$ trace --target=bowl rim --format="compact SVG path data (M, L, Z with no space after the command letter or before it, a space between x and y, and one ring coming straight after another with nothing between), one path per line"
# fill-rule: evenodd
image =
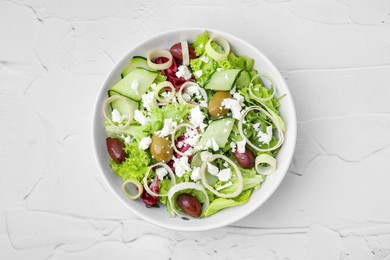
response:
M189 231L194 232L211 230L227 226L251 214L265 203L274 193L284 179L288 171L288 168L291 163L295 150L297 135L297 122L296 111L292 96L287 84L280 72L271 60L262 52L257 48L248 42L236 36L226 32L210 28L194 27L183 27L164 31L147 38L136 44L122 55L115 63L110 70L105 76L103 83L101 84L94 104L92 126L92 140L95 159L103 176L105 184L118 200L127 208L137 216L159 227L179 231ZM199 226L196 225L180 226L160 222L134 209L119 196L114 188L109 182L106 175L101 161L99 158L97 142L97 135L96 126L99 120L100 113L98 110L100 106L100 99L112 75L117 69L118 65L124 61L129 54L139 47L150 41L152 41L168 34L177 33L189 32L192 31L206 31L224 36L225 35L237 42L247 45L264 58L279 80L281 80L286 87L285 92L291 99L290 110L289 133L291 151L285 159L287 163L287 168L281 173L282 175L271 187L269 192L263 197L262 201L258 205L247 210L243 214L238 214L217 223Z

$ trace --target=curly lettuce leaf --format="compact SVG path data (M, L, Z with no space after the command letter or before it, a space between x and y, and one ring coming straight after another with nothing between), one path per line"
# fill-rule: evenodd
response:
M239 195L239 196L233 199L219 198L217 198L211 202L209 206L204 213L203 216L206 217L210 216L225 208L236 206L246 203L249 199L253 189L249 189L244 191Z
M206 31L201 34L199 34L196 38L196 39L192 44L195 50L195 54L198 56L201 56L205 51L205 47L207 43L209 40L209 33Z
M119 176L125 181L131 178L137 179L138 181L142 181L144 175L148 168L148 166L151 160L150 156L147 152L143 150L138 148L138 142L133 142L131 143L125 143L125 151L127 155L126 160L122 163L115 163L110 157L110 164L114 172Z
M134 139L139 142L142 138L149 136L151 133L151 129L149 124L143 126L136 124L132 124L128 127L124 129L121 129L112 125L108 123L105 125L106 131L109 136L114 136L119 137L123 135L132 137Z
M170 118L178 124L180 124L181 120L186 120L186 115L190 112L191 108L191 106L183 104L168 104L168 105L161 107L154 107L151 112L151 120L150 125L153 132L161 130L164 124L164 120Z

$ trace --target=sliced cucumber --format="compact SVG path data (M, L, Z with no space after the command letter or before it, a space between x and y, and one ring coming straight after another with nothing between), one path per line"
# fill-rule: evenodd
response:
M203 163L203 162L200 155L201 152L199 150L198 152L194 154L191 160L190 166L193 168L194 167L201 167Z
M111 103L111 108L112 110L116 109L122 114L126 115L130 118L133 116L128 115L129 111L134 114L134 110L139 108L139 103L126 97L123 97L127 100L126 101L122 100L118 100ZM114 95L120 95L120 94L114 91L109 91L109 95L110 97ZM130 104L130 108L129 106Z
M233 127L235 119L231 118L224 118L217 120L210 123L202 137L200 141L198 146L203 148L207 148L211 147L212 149L212 139L214 139L219 148L223 148L226 144L228 140L228 138Z
M231 69L229 70L221 71L217 71L212 74L208 80L205 85L205 89L228 91L232 89L236 80L238 76L242 70L238 69Z
M238 78L235 84L238 89L240 89L249 86L251 80L251 76L249 72L245 70L243 70L238 77Z
M134 56L129 62L123 70L121 74L122 78L123 78L132 71L136 68L143 68L148 70L152 70L152 69L148 67L146 58L139 56Z
M143 95L148 89L151 85L159 73L151 71L141 68L136 68L133 70L111 88L110 91L113 91L136 101L140 101ZM137 87L135 88L131 87L134 83Z

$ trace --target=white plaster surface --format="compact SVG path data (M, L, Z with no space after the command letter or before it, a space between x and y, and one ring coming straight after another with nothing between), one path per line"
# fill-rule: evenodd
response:
M246 259L286 260L320 259L367 260L390 259L390 0L317 0L151 1L103 0L91 1L69 0L0 0L0 259L33 259L62 260L91 259ZM93 154L91 131L94 103L104 76L120 57L139 42L160 32L179 27L206 27L224 31L240 37L256 46L268 56L282 72L292 92L298 115L298 137L295 157L285 180L267 203L248 217L228 227L206 232L188 233L163 230L140 219L128 211L105 186Z

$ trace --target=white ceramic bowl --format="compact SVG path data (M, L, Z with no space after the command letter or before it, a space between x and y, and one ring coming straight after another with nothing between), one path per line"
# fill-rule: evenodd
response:
M242 40L236 37L226 33L208 29L193 28L189 29L182 29L165 32L144 41L124 55L108 74L101 88L95 107L93 125L93 139L97 160L106 181L109 187L122 203L133 212L140 217L152 223L165 228L183 231L200 231L213 229L225 226L241 219L254 211L258 208L270 197L280 184L286 174L292 158L295 146L296 136L296 117L295 110L291 94L284 80L277 69L267 57L253 46ZM179 42L183 39L187 39L190 42L194 41L196 36L205 30L223 36L230 44L233 51L240 55L247 55L255 60L254 68L261 72L266 73L273 77L277 85L277 95L287 94L280 102L280 111L285 121L286 125L285 142L277 157L277 171L268 177L260 189L254 191L250 199L246 204L239 206L225 209L210 217L198 219L184 220L180 217L172 218L168 217L167 211L165 206L158 208L146 208L143 202L139 200L134 201L126 197L121 190L122 180L112 172L109 163L109 157L106 147L106 134L103 126L104 118L102 112L102 106L104 101L107 97L107 90L115 83L120 80L120 74L122 70L131 58L136 55L143 56L150 50L158 48L163 48L168 49L175 43Z

